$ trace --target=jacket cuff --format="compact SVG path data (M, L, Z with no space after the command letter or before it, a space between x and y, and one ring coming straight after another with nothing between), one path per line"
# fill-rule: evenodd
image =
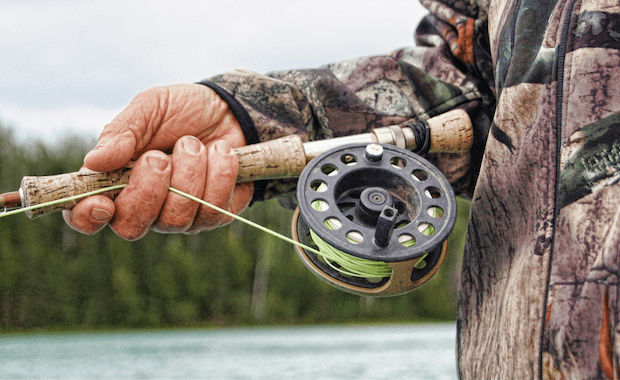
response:
M228 104L229 108L239 123L246 140L246 145L256 144L260 142L259 136L254 123L247 111L239 101L235 98L234 93L232 94L223 88L212 82L205 80L196 83L209 87ZM255 202L263 200L267 181L254 181L254 189L253 198L250 204L251 205Z

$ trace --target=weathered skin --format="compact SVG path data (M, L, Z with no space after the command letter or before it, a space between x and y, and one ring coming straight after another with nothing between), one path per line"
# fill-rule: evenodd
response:
M433 13L420 24L416 33L417 47L398 50L383 56L360 58L309 70L282 71L263 75L237 70L210 79L235 95L250 114L263 141L295 132L311 140L351 134L417 117L427 117L458 107L468 110L476 126L476 144L471 154L430 157L448 176L459 193L473 193L471 222L463 262L458 321L458 352L460 376L465 379L514 378L613 378L620 375L617 366L620 341L618 278L620 258L620 187L616 183L620 177L620 95L620 11L617 2L600 0L567 1L510 0L502 1L469 0L421 1ZM260 197L268 198L292 191L294 182L269 182Z
M199 84L184 84L152 88L138 95L125 110L106 126L95 148L85 156L84 161L86 168L97 171L111 171L127 165L131 159L137 159L128 185L119 195L114 202L106 196L95 196L82 200L70 211L62 212L67 224L78 231L89 234L94 234L108 224L121 237L128 240L139 239L152 229L164 233L193 233L214 228L227 223L233 219L204 206L198 207L196 203L178 195L169 193L168 188L172 186L208 201L233 213L239 213L246 207L252 197L253 183L235 185L239 161L231 148L246 145L246 140L238 122L226 103L207 87ZM170 158L165 153L172 153Z

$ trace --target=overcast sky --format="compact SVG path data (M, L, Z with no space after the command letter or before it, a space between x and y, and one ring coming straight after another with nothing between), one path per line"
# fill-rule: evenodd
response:
M416 0L387 0L377 1L349 0L177 0L173 1L89 0L0 0L0 121L11 126L20 140L35 138L53 142L70 132L96 137L104 125L123 109L138 92L156 85L192 82L236 68L248 69L263 73L277 69L312 67L339 60L369 55L381 54L413 43L412 34L421 16L426 13Z

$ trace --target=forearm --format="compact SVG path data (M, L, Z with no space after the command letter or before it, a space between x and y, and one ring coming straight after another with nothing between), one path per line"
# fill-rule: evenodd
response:
M455 108L462 108L468 111L476 124L476 151L482 150L490 121L488 117L489 100L486 92L479 89L485 86L485 81L457 63L442 39L435 38L434 44L397 50L387 55L361 58L332 64L313 69L277 71L264 75L246 71L232 71L209 79L224 89L247 110L260 141L268 140L291 134L298 134L305 140L314 140L363 133L378 127L402 123L413 118L428 118ZM440 154L426 156L446 174L457 192L469 192L477 172L477 160L470 154ZM257 200L270 198L294 189L295 181L270 181L265 187L263 194L257 194ZM430 35L437 30L429 30ZM429 37L426 42L434 40Z

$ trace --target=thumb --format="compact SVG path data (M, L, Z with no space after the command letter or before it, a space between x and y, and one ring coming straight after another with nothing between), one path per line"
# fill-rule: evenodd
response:
M106 136L102 135L99 139L97 145L84 157L84 166L91 170L99 172L104 172L114 170L122 167L126 165L134 155L135 147L135 138L131 132L122 132L118 134L111 134Z
M96 146L84 157L84 165L88 168L95 171L109 171L123 167L144 147L144 143L150 139L153 133L152 126L157 124L156 115L160 115L162 100L165 96L165 91L160 88L153 88L137 95L127 107L109 123L105 127L99 138Z

